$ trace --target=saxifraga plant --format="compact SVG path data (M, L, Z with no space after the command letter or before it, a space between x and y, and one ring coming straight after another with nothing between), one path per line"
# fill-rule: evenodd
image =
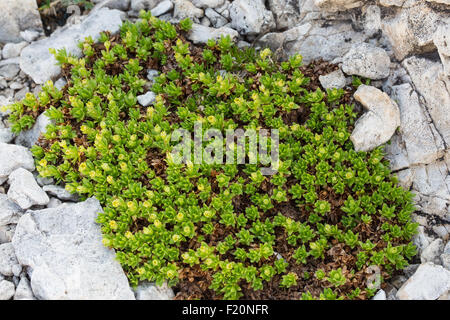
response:
M97 44L90 37L79 45L85 55L81 58L72 57L63 50L54 53L68 80L66 87L60 92L49 81L37 97L29 93L25 99L12 105L10 120L16 133L31 128L37 116L44 111L53 121L32 151L40 174L65 184L68 191L87 197L96 196L105 209L97 218L102 227L104 245L115 249L119 260L133 286L146 279L161 284L166 281L177 289L180 298L362 299L369 298L376 290L370 283L369 265L378 272L381 283L406 265L416 252L410 240L417 227L411 220L412 194L398 186L380 147L370 152L356 152L349 138L356 115L349 91L311 89L311 80L302 73L302 58L299 54L282 63L274 62L270 50L238 49L228 37L210 41L204 46L195 46L184 38L193 23L186 19L176 26L142 12L140 22L124 22L119 35L102 34ZM241 164L175 164L168 155L174 146L171 136L175 129L183 128L192 132L195 121L202 121L204 131L212 127L219 130L272 128L280 131L280 168L274 176L261 176L259 165ZM160 71L151 88L157 96L154 104L145 108L137 104L137 96L150 88L145 73L149 67Z

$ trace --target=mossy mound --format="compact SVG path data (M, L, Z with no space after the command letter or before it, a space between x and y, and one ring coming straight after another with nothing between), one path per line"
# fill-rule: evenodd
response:
M318 73L336 68L321 61L303 67L300 54L282 63L276 62L269 50L238 49L228 38L208 42L206 46L195 46L184 38L192 23L186 20L175 26L142 12L142 20L136 23L124 23L119 35L103 34L97 44L90 38L81 44L84 54L80 60L61 51L55 54L69 83L61 92L48 82L37 98L30 94L22 101L13 105L11 119L16 132L30 128L39 114L44 111L54 122L32 150L41 176L54 178L66 184L67 190L100 200L105 210L98 218L104 235L104 244L116 250L117 256L132 284L145 280L170 283L180 299L301 299L363 299L371 296L376 289L370 282L386 279L407 265L407 260L415 255L415 248L410 241L417 227L411 220L412 195L397 185L380 148L369 152L355 152L349 139L357 114L352 103L353 87L323 92L317 82ZM279 139L277 169L273 175L263 175L261 162L249 164L256 156L247 148L244 153L245 163L219 164L196 163L194 159L178 165L171 153L178 142L173 140L175 130L182 128L193 134L196 122L202 124L202 133L213 128L224 135L227 130L247 130L278 129ZM151 89L157 96L148 108L138 105L137 96ZM150 87L147 77L148 68L160 71ZM267 152L275 148L274 140L269 138Z

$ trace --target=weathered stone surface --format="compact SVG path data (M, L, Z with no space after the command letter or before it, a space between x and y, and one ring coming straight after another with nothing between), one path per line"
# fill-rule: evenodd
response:
M214 28L218 28L222 27L228 23L228 20L218 13L213 9L209 8L208 7L205 11L205 15L209 20Z
M15 43L8 43L3 47L2 51L3 59L6 59L18 57L23 49L25 47L29 44L28 43L24 41L25 42Z
M130 0L94 0L93 2L97 5L91 10L98 10L104 7L110 8L111 9L115 9L119 10L126 11L130 8Z
M0 226L5 226L12 223L16 223L19 216L21 212L21 208L16 204L9 199L5 194L0 194Z
M168 287L166 283L161 286L157 286L152 283L145 282L140 284L135 290L136 300L172 300L175 296L172 289Z
M14 276L12 275L18 276L20 273L22 268L21 267L16 258L15 254L14 249L11 243L3 243L5 244L0 244L0 274L4 275L5 276Z
M12 241L19 263L32 268L31 285L35 296L39 299L134 299L134 295L128 284L127 278L119 264L115 259L114 251L103 246L100 226L95 222L98 213L103 211L97 199L89 199L84 202L76 204L65 204L53 209L48 209L37 211L28 211L19 221Z
M48 125L52 123L50 119L43 113L38 116L35 123L31 129L23 131L19 134L15 141L16 144L29 148L36 144L41 134L45 132Z
M432 3L443 4L450 5L450 0L425 0L428 2Z
M368 151L388 141L392 136L397 128L400 124L400 114L397 104L389 98L389 96L373 86L361 85L355 93L354 97L356 101L360 102L367 111L355 124L355 128L352 132L351 139L357 151Z
M372 299L373 300L386 300L386 292L384 290L380 289L377 293Z
M438 158L442 157L445 147L442 139L435 129L428 115L419 101L419 97L409 83L404 84L392 87L392 97L398 104L400 111L400 117L401 121L400 128L401 138L403 141L406 149L409 166L413 165L430 163Z
M15 291L15 287L13 283L9 281L5 280L1 280L0 283L0 300L7 300L11 299L14 295Z
M174 9L173 18L176 20L181 20L186 18L190 18L191 20L195 20L200 18L204 16L204 10L201 9L194 6L191 1L185 0L174 0Z
M161 3L161 0L131 0L130 9L130 14L133 16L138 16L140 11L143 10L150 10L157 6L160 1Z
M314 4L321 9L327 11L335 12L338 11L342 11L355 8L362 6L363 2L364 1L356 0L314 0Z
M321 84L324 89L340 88L344 88L346 84L346 80L345 76L340 69L337 70L332 72L326 75L319 76L319 80Z
M11 173L8 180L10 187L7 194L9 199L18 205L23 209L27 209L35 205L45 205L49 203L49 198L47 195L40 187L37 183L32 173L20 167Z
M98 39L99 35L102 31L109 31L112 33L116 33L121 25L123 12L106 8L101 8L89 16L79 24L73 25L69 25L52 34L50 37L33 43L22 51L20 61L20 66L23 72L30 76L36 83L41 84L58 76L60 72L60 67L56 65L56 61L53 55L49 51L50 47L57 50L65 48L67 52L79 56L81 52L77 45L79 41L81 41L86 37L91 36L94 40Z
M418 2L419 4L415 6L401 10L399 14L389 18L383 19L382 26L383 32L391 42L395 55L398 60L402 60L411 53L417 53L428 52L434 50L433 39L433 35L437 27L439 19L438 15L430 8L426 4Z
M390 72L390 59L385 50L366 43L354 45L347 54L343 58L342 70L347 74L352 75L356 75L371 79L382 79L388 77Z
M438 266L428 261L427 263L420 265L414 275L407 281L403 285L397 292L397 297L401 300L434 300L438 298L443 294L450 289L450 271L446 270L442 266Z
M193 5L199 8L214 8L222 6L224 4L225 0L192 0Z
M31 171L35 169L34 160L32 155L30 151L24 147L10 144L0 143L0 185L4 182L13 171L19 168L23 168Z
M450 97L449 88L442 77L443 71L442 64L424 58L412 57L404 60L403 64L410 76L418 93L422 96L425 101L426 108L434 124L436 129L447 144L450 145L450 112L448 112L448 106L450 106Z
M267 32L275 28L275 21L272 12L266 9L263 0L236 0L231 4L230 9L231 27L243 35L255 35Z
M437 239L433 240L422 252L420 258L422 263L428 262L432 262L436 264L440 264L440 256L443 250L443 243L442 239Z
M450 24L445 24L440 26L439 26L435 33L433 37L433 41L438 50L439 55L444 68L445 73L450 77Z
M291 28L295 26L300 22L301 18L300 6L301 2L297 0L268 0L268 5L270 9L274 15L275 20L277 29L282 29Z
M74 201L74 202L79 200L79 196L77 194L73 194L69 192L64 188L60 186L54 185L45 185L44 187L43 185L43 190L48 193L48 194L56 197L61 200L66 201Z
M11 225L1 226L0 227L0 244L5 243L11 242L15 231L16 225L14 224L9 224Z
M156 100L156 96L154 92L150 91L148 91L148 92L142 95L137 96L137 101L138 99L139 104L145 107L149 106L151 104Z
M200 43L206 43L209 39L213 39L217 40L222 36L230 36L232 40L237 39L238 35L237 31L227 27L223 27L218 29L208 27L197 24L193 24L191 31L188 34L188 39L192 41L197 44Z
M35 298L33 294L29 280L24 276L22 276L16 289L13 300L35 300Z
M152 9L151 10L152 15L156 17L158 17L164 14L173 9L173 2L169 0L165 0L160 3L155 7Z
M10 143L15 138L15 134L12 132L11 128L1 128L1 121L0 124L0 143Z
M41 19L35 0L2 0L0 3L0 10L2 18L0 20L0 42L20 42L22 39L20 32L25 30L32 29L39 31L43 30Z

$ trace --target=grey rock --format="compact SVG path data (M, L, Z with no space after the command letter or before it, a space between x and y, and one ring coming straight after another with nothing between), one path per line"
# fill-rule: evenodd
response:
M450 5L450 0L425 0L428 2L432 3L443 4Z
M14 296L15 292L15 287L13 283L9 281L5 280L1 280L0 283L0 300L9 300Z
M2 17L0 25L0 42L20 42L22 39L19 32L26 30L30 30L43 31L43 27L37 5L35 0L2 0L0 3L0 12L2 13Z
M446 75L450 77L450 24L445 24L438 27L433 37L433 41L438 50L439 55L445 71Z
M202 26L206 26L207 27L211 26L211 22L209 18L205 16L200 19L200 23Z
M173 290L167 286L166 282L161 286L157 286L152 283L145 282L140 284L139 284L135 291L136 300L172 300L175 296Z
M7 243L11 242L15 231L16 225L14 224L9 224L11 225L1 226L0 227L0 244Z
M343 57L343 61L342 70L347 74L352 75L356 75L371 79L382 79L388 77L390 72L390 58L384 49L376 47L366 43L363 43L353 46L350 51Z
M377 293L371 300L386 300L386 294L384 290L380 289Z
M0 128L0 143L9 143L15 138L15 134L12 132L11 128Z
M137 99L140 105L146 107L150 105L156 100L156 96L154 92L150 91L146 93L147 94L137 96Z
M23 168L32 171L35 169L34 160L32 155L30 151L24 147L15 145L2 143L0 141L0 154L2 155L0 158L0 185L4 182L13 171L19 168Z
M52 178L44 178L42 177L37 173L34 175L37 182L41 187L48 185L54 184L54 179Z
M440 256L443 250L443 244L442 239L437 238L433 241L423 250L421 255L420 258L422 263L428 262L432 262L436 264L440 264Z
M394 6L401 7L406 0L380 0L379 2L381 6L389 7Z
M432 61L424 58L411 57L404 60L402 64L406 69L411 77L412 80L417 91L424 99L424 105L431 118L434 125L440 136L443 138L448 146L450 143L450 113L447 108L450 104L450 100L449 85L445 82L445 78L443 76L443 68L441 63Z
M92 9L91 14L93 12L92 11L102 9L100 8L106 7L110 9L115 9L123 11L127 11L130 7L130 0L93 0L93 2L97 5Z
M275 20L277 29L286 29L291 28L297 25L301 20L302 15L300 11L301 9L300 5L300 1L292 0L268 0L267 4L270 10L274 15Z
M67 82L64 78L59 78L54 84L55 88L58 88L56 89L61 90L66 86Z
M397 293L397 297L401 300L435 300L450 289L450 272L442 267L436 265L431 262L424 263L426 264L421 264L413 276L404 283Z
M319 8L325 11L335 12L340 11L344 11L350 9L356 8L362 6L363 2L364 1L358 0L314 0L314 4Z
M30 283L26 276L22 276L20 279L18 286L16 288L13 300L36 300L36 299L33 294Z
M11 243L3 243L5 244L0 244L0 274L10 277L11 276L20 274L21 268L21 267L18 262L15 255L14 249ZM16 271L19 270L18 272Z
M165 0L152 9L151 10L152 15L156 17L158 17L168 12L173 9L173 2L169 0Z
M79 200L79 195L70 193L64 188L60 186L54 185L45 185L42 189L50 195L54 196L63 201L71 201L75 202Z
M40 35L40 32L33 30L30 29L30 30L21 31L20 34L21 38L26 41L28 42L32 42L36 40Z
M193 5L199 8L205 8L203 9L210 8L214 8L222 6L224 4L225 0L192 0Z
M236 31L232 29L227 27L223 27L218 29L208 27L197 24L193 24L192 28L188 34L188 39L192 41L196 44L201 43L206 43L209 39L213 39L218 40L221 36L225 36L229 35L233 41L235 39L240 35Z
M275 21L272 12L266 9L263 0L236 0L231 4L230 9L231 27L243 35L253 35L262 34L275 28Z
M397 104L389 98L389 96L378 89L374 87L365 85L360 85L354 95L355 100L361 103L367 112L356 122L355 127L350 138L354 145L356 151L367 151L385 143L390 139L400 124L400 113Z
M12 241L19 264L32 268L31 277L31 287L37 299L135 299L134 294L130 288L126 277L119 263L115 259L114 251L103 246L101 228L95 221L99 212L103 212L100 203L95 199L91 198L84 202L73 204L65 204L53 209L48 209L36 211L28 211L19 221Z
M433 44L433 36L438 25L439 18L437 14L423 2L418 2L418 5L401 10L399 14L383 19L382 24L383 33L389 40L392 45L395 56L398 60L402 60L407 56L413 53L420 53L433 51L435 47Z
M208 7L205 11L205 16L210 20L212 25L216 28L218 28L222 27L228 23L228 20L218 13L213 9L209 8Z
M16 223L21 212L22 211L20 207L9 199L5 194L0 194L0 226L5 226L12 223Z
M59 49L65 48L67 52L79 57L82 52L77 46L78 42L89 36L96 40L98 39L99 35L102 31L110 31L112 34L118 32L122 19L123 12L106 8L101 8L89 16L79 24L66 26L54 33L48 38L33 43L22 51L20 59L20 68L38 84L42 84L47 81L56 77L60 74L60 67L56 65L56 61L53 55L49 51L50 48Z
M337 70L332 72L328 74L319 76L319 80L321 84L324 89L340 88L344 88L346 85L346 80L345 76L340 69Z
M16 144L29 148L36 144L41 134L45 133L47 126L52 123L50 119L43 113L38 116L35 123L31 129L20 132L18 136L15 141Z
M3 59L5 59L14 58L19 56L23 48L25 48L28 44L25 40L24 42L16 43L8 43L3 47L2 51Z
M130 15L134 16L138 16L140 11L143 10L150 10L157 6L160 1L161 3L161 0L131 0L130 9Z
M11 64L7 64L0 67L0 76L9 81L13 80L16 77L20 70L19 65L18 65L14 63L9 63Z
M450 253L443 253L440 257L441 262L444 267L448 270L450 270Z
M35 180L32 173L22 168L19 168L12 172L9 177L9 181L10 187L7 194L9 199L16 203L23 209L27 209L35 205L45 205L49 203L49 198L46 193L42 190Z
M428 247L432 240L427 236L425 232L425 228L423 226L419 226L417 230L417 233L414 235L412 240L413 240L414 245L416 245L419 254L421 254L422 253L424 249Z
M201 9L194 6L191 1L185 0L174 0L174 9L173 18L178 21L186 18L190 18L191 20L198 21L198 19L204 16L204 10Z
M47 208L55 208L60 206L61 204L62 206L62 201L56 198L52 198L51 196L49 203L47 204Z
M420 164L427 164L443 156L445 147L444 142L432 124L426 111L419 101L419 97L409 83L404 84L392 87L392 97L397 103L399 107L401 120L400 129L401 137L406 150L409 166Z
M147 79L152 83L153 83L155 79L159 76L159 72L158 70L150 69L148 70L147 71Z

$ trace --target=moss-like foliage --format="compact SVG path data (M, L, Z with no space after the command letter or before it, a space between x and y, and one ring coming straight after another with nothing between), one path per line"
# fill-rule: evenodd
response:
M68 83L61 92L48 82L37 98L30 94L22 101L13 105L11 119L15 132L32 127L37 115L44 111L54 122L32 150L40 175L65 183L68 191L99 199L105 210L97 218L102 227L104 245L115 249L119 260L132 284L145 280L168 283L175 288L179 298L346 299L363 299L371 296L375 290L369 282L378 278L382 281L407 265L407 260L415 255L415 248L410 241L417 228L410 217L414 209L411 194L397 185L380 148L367 152L356 152L349 138L357 115L351 102L353 89L321 91L307 76L300 54L282 63L275 62L269 49L258 52L238 49L229 38L211 41L202 47L191 44L184 38L192 23L187 20L175 26L143 12L137 24L124 23L118 36L103 34L96 45L90 38L80 45L85 55L79 60L60 50L56 55ZM214 128L225 134L226 129L279 129L279 172L270 176L261 175L262 164L176 164L169 154L177 143L171 140L174 129L183 128L193 133L196 121L202 122L203 131ZM150 107L141 107L136 97L150 89L146 75L149 68L161 71L151 87L157 99Z

